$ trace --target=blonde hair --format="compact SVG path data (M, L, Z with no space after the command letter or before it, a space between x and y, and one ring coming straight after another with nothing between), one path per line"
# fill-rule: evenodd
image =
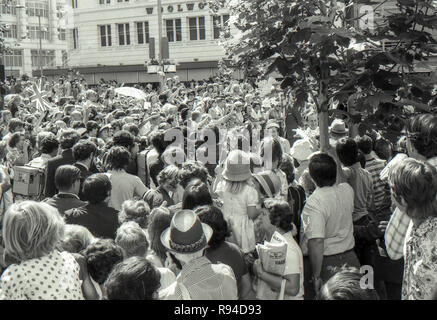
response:
M134 256L144 256L147 252L149 245L145 231L134 221L129 221L122 224L117 230L116 235L115 243L123 249L124 257L125 259Z
M96 241L96 240L91 233L86 227L80 225L70 224L66 224L64 232L64 236L58 247L62 251L66 251L72 253L78 253L85 249L92 243Z
M251 178L248 179L243 181L233 181L223 178L224 184L224 188L227 192L231 193L236 194L240 193L244 188L247 184L248 185Z
M15 203L9 208L4 217L3 228L2 232L4 240L6 254L13 259L18 262L42 257L52 252L63 237L65 224L64 221L56 209L45 203L41 203L33 201L24 201L19 203Z

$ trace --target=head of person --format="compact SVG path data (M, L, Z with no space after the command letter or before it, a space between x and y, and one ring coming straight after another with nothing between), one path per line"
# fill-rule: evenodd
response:
M53 157L57 155L59 147L59 142L56 137L53 133L48 133L48 134L40 139L38 143L38 147L39 151L43 154L47 154Z
M112 137L114 146L121 146L126 148L130 152L132 156L135 156L138 151L135 141L134 137L130 132L123 130L114 134L113 139Z
M3 218L3 227L2 231L5 253L10 259L16 263L32 259L40 258L49 254L54 250L63 237L65 225L64 221L56 209L46 203L31 201L21 201L23 202L13 203L6 212Z
M80 140L80 136L77 132L77 131L70 129L68 129L61 132L59 139L60 145L62 149L70 149Z
M317 186L318 187L325 187L332 186L336 183L337 171L337 165L334 159L329 155L325 153L317 153L310 157L309 166L309 173L312 179Z
M149 219L150 209L149 205L143 200L125 200L122 205L122 209L119 214L119 223L122 224L126 222L131 221L135 222L142 228L147 228Z
M278 125L275 121L269 121L266 126L266 129L270 131L272 137L274 138L278 138L280 129L279 123Z
M167 191L169 191L173 192L176 190L178 183L178 178L179 168L174 165L171 165L167 166L159 173L157 178L159 186L163 188Z
M263 158L264 166L268 169L277 169L281 162L283 157L283 153L281 145L278 139L270 137L265 137L262 141L260 147L260 157Z
M99 239L93 243L88 246L82 253L86 261L89 274L98 284L102 285L106 280L113 267L120 262L123 261L123 252L122 248L115 244L114 240L108 239Z
M285 233L293 230L293 225L294 215L292 210L289 204L285 200L273 199L266 199L263 203L263 214L261 218L263 229L267 231L271 231L278 230Z
M166 149L162 154L161 158L165 164L170 165L170 164L175 165L179 167L185 162L186 158L184 150L180 147L174 146L170 146L166 148Z
M76 167L72 165L62 165L56 169L55 176L55 185L59 192L71 193L75 194L79 194L80 188L80 181L81 171Z
M117 264L110 273L104 285L105 299L108 300L157 300L158 296L157 293L160 285L161 274L153 264L143 257L133 256Z
M373 149L373 140L368 135L364 135L362 136L357 138L356 140L358 148L364 155L369 155Z
M19 132L23 132L24 130L24 122L17 118L13 118L9 120L8 129L9 132L12 133Z
M186 161L182 166L178 173L179 184L185 189L192 180L197 179L201 180L203 183L207 184L209 175L207 169L201 162L197 161Z
M114 146L109 150L108 155L106 161L107 167L111 170L120 170L124 169L125 170L128 166L130 162L131 158L131 154L125 147L119 146Z
M358 162L358 148L357 144L353 139L349 138L342 138L337 142L336 147L336 151L339 159L341 163L347 167L349 167L353 165Z
M108 203L111 195L112 184L109 178L106 174L101 173L97 173L90 176L86 178L83 184L82 191L86 200L91 204Z
M362 288L361 282L364 275L356 268L343 268L343 269L334 274L322 287L317 298L319 300L379 300L379 297L375 289Z
M73 155L75 160L81 162L85 162L87 161L91 163L97 151L97 146L92 142L88 140L81 140L73 146Z
M437 216L437 172L436 168L429 164L410 158L408 158L394 166L389 175L389 179L392 195L392 199L397 206L405 209L408 216L414 220L421 221L431 216Z
M407 123L406 129L407 133L407 148L408 154L412 157L422 159L429 159L437 156L437 116L432 114L423 114L412 117Z
M205 205L212 205L213 203L212 198L207 185L200 180L197 179L190 182L188 186L184 190L182 202L182 209L188 209L193 210L197 207Z
M374 144L374 150L377 156L381 159L389 161L392 159L393 155L393 147L390 141L382 138L377 140L376 140Z
M213 232L212 228L208 225L201 222L198 216L191 210L180 210L174 214L170 223L170 227L163 231L161 235L161 241L166 248L183 264L188 264L193 260L202 257L205 249L212 236Z
M8 124L11 119L12 119L12 115L10 111L8 110L2 110L0 113L1 122L5 124Z
M8 142L8 146L11 148L22 148L24 141L25 135L19 132L16 132L11 135Z
M148 228L150 243L150 247L161 260L163 262L165 261L167 249L163 245L161 241L161 236L162 232L170 226L172 216L168 208L162 207L158 207L153 209L150 215L150 220Z
M63 237L59 244L59 249L62 251L66 251L72 253L79 253L87 248L91 243L95 241L95 239L89 230L85 227L80 225L70 224L66 224Z
M292 158L288 156L284 156L282 160L279 167L286 175L287 177L288 184L291 184L295 179L295 169Z
M244 187L250 180L252 176L250 169L250 155L242 150L232 150L227 156L224 168L223 175L226 190L232 193L238 193L242 191Z
M163 130L158 130L152 134L151 139L150 141L152 145L158 153L158 154L162 155L162 154L170 143L172 143L170 141L166 141L165 136L165 131Z
M221 210L215 206L211 205L206 205L195 208L195 212L198 216L201 222L207 224L212 228L213 232L212 236L208 243L209 247L214 250L224 243L227 237L229 237L231 233L228 225L225 219Z
M130 257L135 256L145 257L147 253L149 246L145 231L134 221L128 221L120 225L120 226L117 230L115 242L118 245L123 249L125 259Z
M112 130L110 125L105 125L99 129L98 134L97 136L102 139L106 142L111 138L111 136Z
M89 120L86 125L87 132L90 137L97 137L97 136L99 129L99 125L96 121L90 120Z

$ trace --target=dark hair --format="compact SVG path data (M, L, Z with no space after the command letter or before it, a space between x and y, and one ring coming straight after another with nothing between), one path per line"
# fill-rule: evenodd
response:
M127 115L126 114L124 111L118 110L114 113L114 118L118 120L119 119Z
M370 154L373 149L373 140L367 135L363 135L365 136L359 137L356 140L358 148L366 155Z
M115 265L123 260L123 253L122 248L115 244L115 241L111 239L99 239L99 240L91 244L84 250L83 254L86 260L89 274L97 283L102 284L104 283L112 269Z
M139 134L139 130L138 126L134 123L128 123L130 124L126 124L124 128L130 133L134 136L137 136Z
M112 187L111 181L107 175L103 173L98 173L90 176L86 178L83 184L82 191L86 200L91 204L95 204L103 202L110 194Z
M92 142L87 140L81 140L76 144L74 145L73 150L74 159L77 161L81 161L85 160L89 158L95 153L96 153L97 149L96 145Z
M313 155L310 159L308 169L309 167L309 172L311 177L314 181L318 187L332 186L336 183L337 169L337 165L334 159L329 155L325 153L320 153Z
M40 152L45 154L49 154L58 149L59 147L59 141L57 140L55 136L50 135L48 136L43 137L39 143L39 150Z
M214 249L218 247L224 242L226 238L230 236L230 230L221 210L213 205L207 205L196 208L195 212L199 217L200 221L209 225L213 230L213 234L208 244L211 249Z
M165 141L165 131L161 130L159 130L152 134L150 141L152 145L160 155L164 152L167 147L171 142L169 141Z
M358 148L357 144L353 139L349 138L341 138L337 143L336 147L336 151L339 159L342 164L348 167L354 165L357 161L358 163Z
M194 210L196 207L204 205L212 205L213 203L211 195L208 189L207 185L198 179L191 181L185 189L183 196L182 205L182 209L187 209Z
M153 264L143 257L134 256L129 258L124 261L117 264L110 273L104 285L105 299L110 300L153 300L153 295L160 287L161 274Z
M86 123L86 128L88 132L90 132L95 129L99 129L99 125L96 121L90 120Z
M282 160L283 154L282 148L278 138L267 137L263 139L261 143L260 156L263 158L266 151L271 152L272 158L272 162L278 161L278 164L280 164Z
M80 179L81 172L79 169L72 165L62 165L56 169L55 176L55 185L58 190L65 190L71 188L75 182L76 181Z
M24 122L17 118L13 118L9 120L8 129L10 133L15 132L18 127L24 127Z
M25 136L21 133L17 132L11 135L8 142L8 146L11 148L15 148L18 143L20 140L20 139L24 137Z
M389 148L388 151L391 153L392 153L393 149L391 142L383 138L376 140L374 144L374 150L377 155L380 159L387 160L387 161L391 159L390 158L391 154L390 155L386 153L387 149L388 148Z
M69 149L73 147L80 139L80 136L75 130L69 129L62 132L59 139L60 143L62 149Z
M414 117L410 119L407 123L406 127L410 140L412 144L419 154L423 156L427 159L437 156L437 116L430 114L422 114Z
M292 230L293 228L294 215L292 210L287 202L283 200L275 199L268 199L264 201L263 205L269 212L269 218L272 225L277 227L287 232Z
M207 183L208 181L208 171L207 169L201 162L197 161L186 161L182 166L178 174L179 184L185 189L192 180L197 178L203 182L203 183Z
M73 124L72 122L71 126L73 129L86 128L86 125L81 121L73 121Z
M361 286L361 280L363 276L357 268L343 268L343 269L334 274L323 286L316 300L379 300L379 297L375 289L363 289Z
M115 146L120 146L124 147L128 150L130 150L134 145L134 139L133 135L129 132L125 130L118 131L120 132L115 133L112 139L114 147Z
M129 164L131 158L131 154L130 153L125 147L119 146L113 146L109 151L107 156L106 158L106 162L109 169L113 170L122 169L126 169Z
M163 245L161 241L161 235L164 230L170 226L172 217L169 209L161 207L153 209L150 215L150 220L148 228L149 234L150 243L150 247L156 254L161 260L163 262L165 261L167 249Z
M366 159L364 153L359 150L358 152L358 156L357 157L358 161L363 169L365 169L366 165Z
M286 174L288 183L291 184L295 179L295 168L293 162L293 158L292 158L288 156L284 156L282 160L279 168Z

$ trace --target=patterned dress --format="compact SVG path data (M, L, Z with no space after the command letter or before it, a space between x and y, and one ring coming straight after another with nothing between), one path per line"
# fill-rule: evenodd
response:
M65 252L61 253L55 250L49 254L40 258L27 260L19 264L13 264L8 267L0 278L0 300L84 300L83 294L81 288L82 282L79 278L80 267L72 254Z
M424 300L431 299L433 291L437 285L437 217L430 217L419 225L415 225L411 224L407 235L405 247L405 260L404 275L402 289L402 300Z

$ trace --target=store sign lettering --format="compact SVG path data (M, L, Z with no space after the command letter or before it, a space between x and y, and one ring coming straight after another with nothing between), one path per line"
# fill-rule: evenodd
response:
M189 11L194 11L194 9L197 8L200 10L204 10L206 8L207 4L202 2L197 4L197 7L195 5L195 3L187 3L186 6L186 10ZM179 4L176 6L170 5L165 8L166 12L169 13L178 12L182 12L185 10L184 9L183 5ZM154 8L155 7L147 7L146 10L147 14L153 14ZM164 7L161 7L161 11L164 12Z

